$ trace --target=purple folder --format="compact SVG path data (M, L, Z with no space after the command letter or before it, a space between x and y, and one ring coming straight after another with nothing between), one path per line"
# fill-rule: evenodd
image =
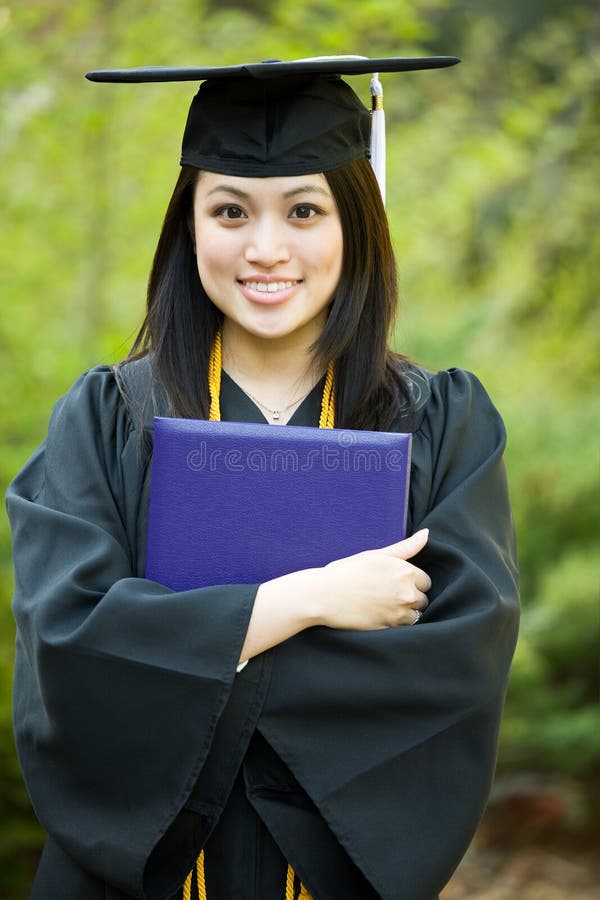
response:
M393 543L405 537L412 435L406 434L165 418L155 418L147 551L146 577L178 591L217 584L256 584L299 569L321 566L335 559Z

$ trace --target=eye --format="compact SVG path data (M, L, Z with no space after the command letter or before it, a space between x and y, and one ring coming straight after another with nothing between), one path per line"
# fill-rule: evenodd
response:
M291 218L295 218L303 221L311 219L321 211L311 205L297 205L291 210L290 215Z
M247 217L245 213L239 206L229 205L218 208L215 212L214 215L229 221L239 220Z

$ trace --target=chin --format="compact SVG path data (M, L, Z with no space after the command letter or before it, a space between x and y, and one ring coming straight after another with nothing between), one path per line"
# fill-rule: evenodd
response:
M303 331L304 326L300 325L289 325L273 323L260 323L262 324L252 323L244 324L240 323L243 329L258 338L269 340L280 339L290 337L295 334L300 335Z

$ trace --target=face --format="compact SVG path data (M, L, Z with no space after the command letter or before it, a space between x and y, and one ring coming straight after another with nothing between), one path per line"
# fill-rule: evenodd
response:
M328 307L340 278L343 247L341 222L333 196L323 175L250 178L202 172L195 189L194 204L194 226L199 276L208 296L223 313L230 326L241 328L258 338L273 340L291 338L313 342L326 321Z

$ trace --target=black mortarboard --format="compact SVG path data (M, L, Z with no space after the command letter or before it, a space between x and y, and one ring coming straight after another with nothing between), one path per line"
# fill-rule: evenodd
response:
M362 57L324 57L290 62L271 60L255 64L221 67L180 68L158 67L94 71L85 76L92 81L131 82L204 81L191 105L183 140L181 163L224 174L260 177L324 172L371 155L371 112L340 76L378 72L399 72L452 66L460 60L455 57L396 58L372 59ZM373 103L373 110L382 107L379 101Z

